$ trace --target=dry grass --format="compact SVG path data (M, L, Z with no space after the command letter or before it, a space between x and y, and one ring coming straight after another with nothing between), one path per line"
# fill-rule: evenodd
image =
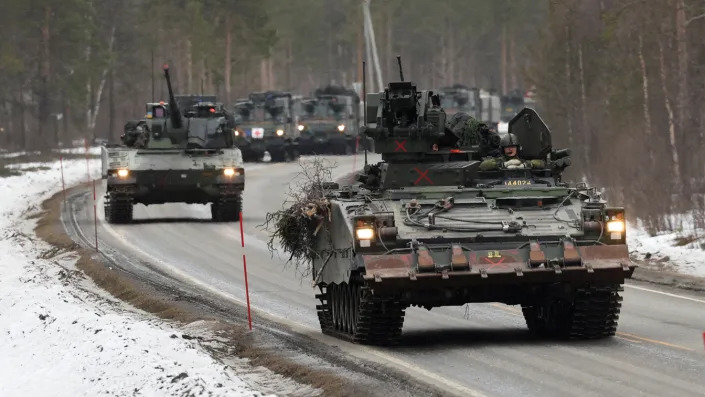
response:
M185 324L200 320L213 323L212 330L227 339L223 347L205 346L216 358L234 354L239 357L249 359L252 365L265 367L276 373L323 390L323 395L339 397L376 394L338 374L332 366L324 368L311 368L283 355L281 346L275 346L257 334L249 332L245 323L233 323L223 317L233 313L217 313L220 309L211 307L205 308L201 297L185 297L182 293L161 288L133 279L128 275L109 268L95 255L95 251L79 247L65 232L59 218L62 199L62 194L58 193L42 204L43 212L37 224L35 231L39 237L51 244L59 251L76 251L80 257L76 266L99 286L115 297L135 307L163 318ZM86 184L69 190L68 195L74 190L85 188Z

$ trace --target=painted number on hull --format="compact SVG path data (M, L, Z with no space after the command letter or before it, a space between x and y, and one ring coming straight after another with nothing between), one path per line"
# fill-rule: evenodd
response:
M530 180L506 180L505 182L504 180L504 185L511 186L531 185L532 184Z

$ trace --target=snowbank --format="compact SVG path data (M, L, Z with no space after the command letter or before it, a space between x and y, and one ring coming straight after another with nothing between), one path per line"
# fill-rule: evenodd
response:
M33 233L34 221L24 220L25 216L38 211L41 201L61 189L59 162L42 164L50 169L0 179L0 336L0 395L5 396L164 395L258 396L262 394L252 391L231 369L200 350L195 342L176 336L182 334L175 328L157 319L131 310L121 303L107 297L87 280L81 281L81 285L88 285L89 289L77 288L76 280L82 279L82 273L75 270L75 253L64 253L56 256L46 255L50 247L36 238ZM67 185L87 180L85 160L64 161ZM99 162L92 159L93 178L99 174Z
M629 248L633 257L639 260L645 260L658 265L659 268L699 277L705 277L705 230L693 227L692 216L678 216L673 224L681 225L680 230L660 233L655 236L650 236L640 224L630 224L627 235Z

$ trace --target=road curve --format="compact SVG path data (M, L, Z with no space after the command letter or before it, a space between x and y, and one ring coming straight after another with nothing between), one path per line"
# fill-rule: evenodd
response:
M280 207L290 183L301 168L293 163L246 166L247 178L243 214L251 300L259 316L265 315L328 344L337 346L347 353L388 365L455 395L539 396L606 395L705 396L705 355L702 336L705 329L705 296L635 283L627 283L617 337L605 340L572 342L538 341L530 338L519 308L500 304L483 304L427 310L408 308L400 346L390 348L362 347L320 335L315 308L314 292L308 278L303 279L279 257L271 258L266 246L267 234L260 226L264 221L266 212ZM209 222L210 212L206 206L173 204L147 207L135 206L135 223L130 225L109 225L103 221L99 203L99 243L119 251L128 251L166 274L230 300L243 302L244 284L238 223L216 224ZM76 217L87 238L93 237L92 203L76 206ZM360 157L329 157L338 164L335 172L338 177L350 172L363 161Z

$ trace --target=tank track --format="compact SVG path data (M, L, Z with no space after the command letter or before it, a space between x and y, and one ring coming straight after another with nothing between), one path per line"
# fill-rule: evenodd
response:
M211 204L211 210L212 220L216 222L234 222L239 221L239 215L242 209L242 193L239 191L235 192L228 190L221 190L221 193L216 202Z
M368 287L359 282L337 284L318 284L321 292L315 296L321 302L316 307L322 332L329 335L355 343L374 345L394 345L398 343L401 335L404 319L406 305L393 297L374 297Z
M618 293L624 289L619 285L590 286L577 289L574 294L572 302L563 302L562 306L546 304L542 306L523 306L522 310L529 330L536 335L573 339L594 339L603 338L615 335L617 328L622 298Z
M133 219L133 198L129 193L119 192L110 192L105 195L104 208L105 217L109 224L123 224L130 223Z

